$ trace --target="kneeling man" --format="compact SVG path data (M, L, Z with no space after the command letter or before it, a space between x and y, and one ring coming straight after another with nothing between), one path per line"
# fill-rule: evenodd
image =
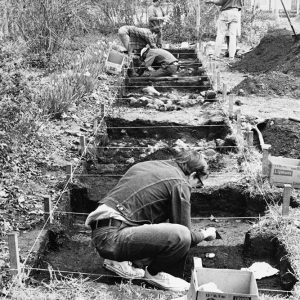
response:
M179 66L178 61L169 51L162 49L158 48L154 49L150 49L149 47L144 47L141 52L141 64L137 72L139 76L162 77L174 75L177 71Z

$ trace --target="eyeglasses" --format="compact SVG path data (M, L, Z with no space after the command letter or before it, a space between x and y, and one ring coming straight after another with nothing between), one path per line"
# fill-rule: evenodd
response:
M197 169L195 176L196 177L197 177L202 186L203 185L204 185L202 180L204 180L208 178L209 174L208 172L203 173L205 172L198 170Z

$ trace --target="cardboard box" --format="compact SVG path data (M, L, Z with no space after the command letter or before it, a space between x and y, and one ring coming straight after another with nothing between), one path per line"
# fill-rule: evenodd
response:
M258 300L258 290L256 281L253 273L249 271L226 269L200 268L195 267L192 273L190 288L186 297L187 300ZM215 283L217 287L221 292L217 292L203 291L200 290L202 285L208 283Z
M290 184L295 188L300 188L300 160L298 159L294 159L279 157L270 156L269 158L270 164L270 183L275 185L276 186L282 186L285 184Z
M117 75L121 73L122 69L125 59L125 55L113 49L110 51L106 61L105 66L106 72Z

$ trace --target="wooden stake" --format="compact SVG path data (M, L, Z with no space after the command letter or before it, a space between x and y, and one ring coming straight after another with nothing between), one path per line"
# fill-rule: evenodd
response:
M20 267L19 251L18 244L18 234L17 232L13 232L8 234L8 242L10 258L10 273L13 275L19 275L21 270Z
M221 75L219 71L218 70L217 75L216 89L217 91L221 90Z
M105 115L105 105L103 104L101 104L101 117L104 117Z
M237 134L240 135L241 133L241 111L239 108L236 112L237 116Z
M217 79L216 68L216 64L217 63L213 62L212 67L212 81L213 89L216 90L217 90Z
M204 55L204 44L205 43L201 42L201 47L200 51L201 49L201 54Z
M209 57L208 64L208 73L211 74L212 72L212 61L211 57Z
M223 101L226 101L227 97L227 84L224 83L223 86Z
M269 157L270 153L271 145L267 144L264 144L262 147L263 152L262 165L262 175L265 176L269 177Z
M96 135L97 134L98 126L98 121L99 120L95 119L93 125L94 134Z
M284 184L283 198L282 211L282 216L288 216L289 214L290 198L291 198L292 186L289 184Z
M233 115L233 103L234 99L232 98L234 97L231 93L229 96L229 117L232 117Z
M216 72L217 66L216 68L216 63L214 62L212 62L212 73L215 74Z
M201 9L200 0L197 0L196 5L196 24L197 40L201 39L200 38L200 34L201 20Z
M82 156L85 152L86 150L86 137L84 136L80 136L80 149L79 151Z
M249 148L252 147L253 147L253 131L250 130L246 132L246 142Z
M72 180L72 165L67 165L66 168L66 172L67 174L66 179L68 183L68 180L71 184Z
M52 206L51 197L49 196L45 196L44 199L44 221L45 223L48 222L48 218L49 220L49 224L53 224L53 215Z

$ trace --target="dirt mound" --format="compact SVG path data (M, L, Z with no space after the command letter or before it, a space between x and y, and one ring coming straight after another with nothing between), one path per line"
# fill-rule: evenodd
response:
M282 156L284 157L300 159L300 123L292 120L281 118L283 119L270 119L265 122L258 125L258 127L261 131L263 135L264 141L266 144L270 144L272 146L271 151L271 155L276 156Z
M232 92L237 94L244 95L254 94L260 96L285 96L294 97L298 99L300 98L300 78L285 74L277 71L273 71L268 73L255 76L250 76L246 78L235 87L233 88Z
M296 66L295 63L300 57L300 43L295 44L292 36L292 32L285 29L277 29L275 30L269 31L266 35L261 41L258 46L251 51L246 53L242 60L233 65L232 68L240 71L252 73L261 72L266 72L279 69L283 72L288 74L291 70L299 75L300 75L300 62Z

